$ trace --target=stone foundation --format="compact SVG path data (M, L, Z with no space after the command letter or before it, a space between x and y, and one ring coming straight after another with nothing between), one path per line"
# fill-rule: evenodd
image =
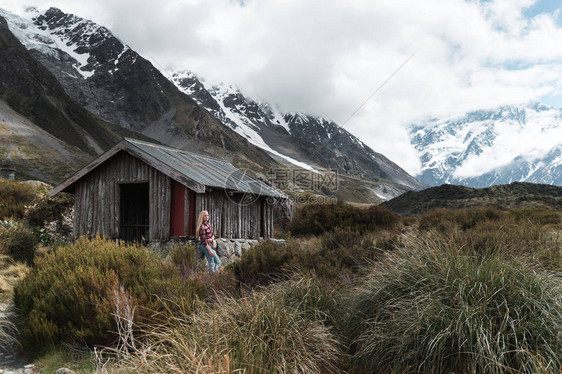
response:
M218 245L216 251L223 265L225 265L232 261L240 258L245 251L251 247L260 243L265 240L269 240L279 244L285 245L286 243L284 239L237 239L217 238L216 240ZM184 238L175 238L165 243L151 243L152 246L164 253L168 253L168 248L174 243L191 244L196 247L196 254L197 258L204 258L204 256L199 249L200 240L192 240Z

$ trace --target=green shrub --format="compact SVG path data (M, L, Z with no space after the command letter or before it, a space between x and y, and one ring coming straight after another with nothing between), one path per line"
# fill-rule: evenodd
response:
M549 209L543 208L525 208L521 209L516 209L509 212L515 217L517 222L524 220L529 221L536 224L543 225L560 225L562 220L560 214L556 212Z
M336 227L333 231L324 233L321 239L321 247L316 251L308 253L299 252L299 264L301 268L312 269L317 276L324 279L332 281L351 280L352 277L362 269L367 268L375 259L379 251L375 249L373 241L370 235Z
M59 247L48 253L45 257L36 259L35 268L14 289L14 302L19 311L23 326L20 330L22 334L24 346L32 350L65 341L70 342L77 341L92 346L98 344L110 344L115 338L116 325L112 313L116 312L118 302L127 302L135 311L134 322L142 324L159 321L159 312L165 309L164 300L171 300L170 305L190 306L196 298L205 296L204 286L194 281L182 282L178 272L171 264L165 264L155 255L142 246L132 245L120 245L97 238L91 240L82 237L72 245Z
M6 219L11 218L20 219L24 217L26 206L32 203L37 194L36 189L28 184L22 182L9 180L0 180L0 219Z
M384 207L378 206L371 206L368 208L355 207L338 200L336 204L308 204L297 207L294 219L292 219L287 228L292 234L299 235L320 235L325 232L332 231L337 227L346 228L364 233L368 231L374 231L381 228L389 229L395 227L400 221L400 216Z
M0 251L12 257L15 261L24 262L29 265L33 264L37 246L37 241L36 237L33 233L23 226L21 226L0 230Z
M187 277L193 274L195 266L196 256L196 249L193 244L177 243L173 243L170 248L170 254L172 262L178 269L183 280L188 278Z
M518 222L513 217L509 216L501 220L490 222L480 222L474 227L463 232L452 232L447 234L458 247L465 248L468 254L475 254L479 256L489 256L497 253L507 257L528 259L536 265L551 270L562 270L562 239L559 235L552 232L549 228L528 220L522 220Z
M507 213L495 208L477 208L453 210L453 209L436 208L424 213L420 218L419 223L420 230L425 230L434 229L443 232L448 232L453 230L457 227L463 230L470 229L480 222L486 222L499 220L507 216Z
M60 193L55 196L51 197L45 194L34 202L28 209L26 213L26 217L32 226L42 226L45 221L61 221L64 213L74 205L74 195L67 193Z
M522 258L507 258L498 253L485 256L469 255L465 248L460 249L453 243L434 239L412 240L405 249L392 252L373 272L369 279L358 293L353 295L346 330L352 343L355 372L424 373L518 373L557 372L561 371L562 343L562 290L560 277L550 272L539 270Z
M238 281L248 286L263 285L273 282L280 276L287 273L294 261L295 250L291 241L287 242L286 245L276 243L270 240L266 240L246 250L238 261L233 262L228 268L233 270L235 276Z
M229 372L262 373L330 373L339 372L337 365L342 356L340 343L323 323L326 317L321 313L313 314L313 308L325 302L319 299L325 295L316 290L306 291L301 288L311 286L316 289L312 282L298 281L293 285L284 283L276 285L273 290L255 293L246 298L239 299L227 298L190 316L178 315L170 326L148 331L145 345L137 352L131 352L127 360L121 360L122 364L147 373L225 373Z

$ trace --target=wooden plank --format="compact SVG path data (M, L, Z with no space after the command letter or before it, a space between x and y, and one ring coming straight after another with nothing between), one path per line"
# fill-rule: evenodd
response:
M155 170L152 168L149 173L149 196L150 200L149 211L149 240L155 240L156 236L156 219L155 221L156 213L155 209L156 203L156 191Z
M74 220L73 233L74 237L79 237L81 212L82 212L81 207L81 197L80 188L81 184L77 184L75 191L74 210Z
M170 236L171 218L171 198L172 200L171 191L171 183L172 179L166 176L164 178L164 189L165 193L164 214L165 223L164 232L164 240L169 240Z

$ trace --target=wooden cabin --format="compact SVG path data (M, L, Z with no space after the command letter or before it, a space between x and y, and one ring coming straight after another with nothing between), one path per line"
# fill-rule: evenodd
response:
M209 211L211 226L217 238L235 238L246 239L271 238L273 229L273 205L288 197L284 193L253 178L223 160L137 140L126 138L77 172L50 192L51 197L62 191L75 194L74 213L74 233L76 237L83 235L92 236L99 234L111 239L136 240L155 242L166 242L172 237L194 237L197 216L201 210Z

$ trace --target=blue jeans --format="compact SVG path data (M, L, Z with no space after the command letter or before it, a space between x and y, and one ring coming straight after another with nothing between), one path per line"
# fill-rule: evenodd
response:
M200 250L202 251L206 258L209 264L209 273L216 272L219 270L219 267L222 263L219 258L218 255L215 250L214 250L209 246L213 252L213 256L210 255L208 250L206 246L202 244L200 244Z

